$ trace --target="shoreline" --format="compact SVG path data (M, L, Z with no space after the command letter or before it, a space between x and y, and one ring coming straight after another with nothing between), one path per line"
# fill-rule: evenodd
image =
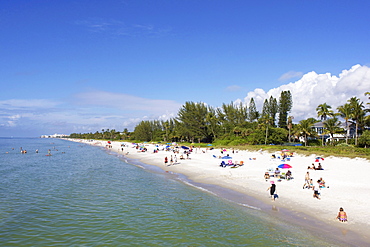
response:
M322 200L318 200L312 197L312 191L302 189L307 166L311 164L314 157L307 157L294 155L288 163L292 165L293 180L276 182L279 199L271 201L266 190L270 183L262 178L266 167L276 166L276 160L271 161L271 154L264 152L257 152L239 151L230 155L235 156L235 160L243 160L246 164L236 169L219 167L221 160L212 156L220 154L220 150L195 149L191 155L191 159L178 161L174 166L164 166L164 157L174 155L172 152L164 151L153 153L154 145L145 143L148 152L137 152L131 143L125 142L126 146L121 150L121 142L112 142L107 150L121 155L130 160L136 160L141 163L159 168L163 171L185 177L190 184L205 188L220 197L250 207L259 208L265 212L276 216L323 236L327 236L336 241L356 246L370 243L368 216L367 206L370 201L370 185L362 186L362 182L367 180L353 180L356 176L356 169L349 167L348 171L343 171L348 179L344 181L337 181L344 179L337 174L329 175L344 168L339 166L340 163L362 164L361 168L370 166L367 160L331 157L326 158L322 163L325 171L312 171L313 175L325 176L324 178L330 187L322 190ZM343 206L348 215L349 223L342 223L335 219L338 209ZM68 140L103 147L107 146L107 142L101 141L90 142L83 140L66 139ZM347 190L342 195L340 187L341 182ZM358 204L358 198L362 198L362 205ZM330 168L333 164L337 166L337 170ZM354 211L356 206L361 208ZM339 197L341 201L335 202ZM349 185L352 179L353 185ZM356 193L355 189L361 190Z

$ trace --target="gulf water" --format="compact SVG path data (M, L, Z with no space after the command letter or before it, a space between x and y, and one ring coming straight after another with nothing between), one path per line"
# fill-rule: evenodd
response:
M337 245L321 237L315 236L304 229L279 221L259 209L240 205L183 182L177 176L126 161L124 157L97 147L58 139L21 138L0 138L0 246L330 246ZM27 154L21 154L21 149L27 150ZM46 157L49 149L52 155Z

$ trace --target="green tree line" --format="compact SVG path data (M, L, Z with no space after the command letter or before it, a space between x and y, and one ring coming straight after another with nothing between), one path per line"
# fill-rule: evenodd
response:
M319 104L316 109L318 119L312 118L305 119L296 124L293 123L294 116L289 116L293 105L291 91L282 91L278 100L272 96L264 100L261 113L257 110L254 99L251 98L249 104L245 105L232 102L228 104L223 103L221 107L215 108L201 102L186 102L179 110L176 117L166 120L151 120L141 121L135 128L133 132L128 132L126 128L123 132L107 129L100 132L81 134L74 133L69 136L75 138L98 139L150 141L158 142L162 141L167 142L215 143L227 145L254 144L280 144L288 142L298 142L300 137L305 145L319 136L314 130L313 125L321 120L324 126L324 134L330 135L332 140L335 134L341 133L346 136L345 143L365 146L370 144L370 140L366 140L365 136L370 136L364 129L370 125L369 110L359 98L355 97L350 98L346 103L338 107L335 112L325 103ZM343 118L347 131L352 123L355 127L355 138L349 139L349 134L342 127L338 117ZM364 95L370 95L367 91ZM334 145L333 140L330 144Z

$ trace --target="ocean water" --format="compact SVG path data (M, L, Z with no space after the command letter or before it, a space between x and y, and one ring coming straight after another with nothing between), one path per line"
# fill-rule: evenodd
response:
M18 138L0 138L0 246L7 246L335 246L339 245L329 241L323 237L317 236L300 227L281 221L258 209L240 205L183 182L178 176L153 169L146 169L144 165L127 162L124 157L97 147L58 139ZM28 153L21 154L20 147ZM49 148L52 155L47 157Z

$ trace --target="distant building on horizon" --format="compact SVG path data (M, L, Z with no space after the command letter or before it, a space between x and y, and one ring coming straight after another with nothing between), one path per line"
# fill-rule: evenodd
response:
M41 135L40 138L64 138L69 136L70 135L62 134L54 134L52 135Z

